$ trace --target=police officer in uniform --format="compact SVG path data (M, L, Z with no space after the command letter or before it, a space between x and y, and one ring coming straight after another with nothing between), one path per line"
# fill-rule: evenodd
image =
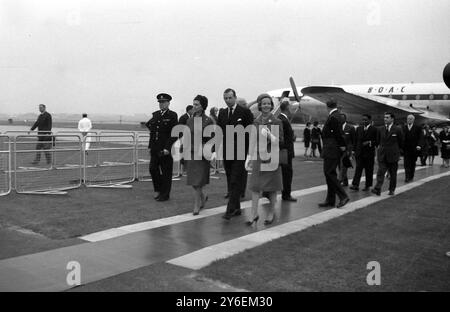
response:
M178 124L178 115L173 111L169 110L170 101L173 99L169 94L163 93L157 94L157 100L159 103L160 110L153 112L153 117L145 124L150 131L149 147L151 157L149 170L151 175L154 187L154 191L157 193L155 197L156 201L167 201L169 198L172 181L173 159L171 153L172 144L177 140L177 137L172 137L171 134L172 128Z

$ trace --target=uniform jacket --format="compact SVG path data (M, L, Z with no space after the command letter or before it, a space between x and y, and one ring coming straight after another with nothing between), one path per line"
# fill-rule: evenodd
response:
M377 152L378 161L384 161L389 163L398 162L404 142L403 133L400 127L392 125L387 135L385 125L378 128L377 136L378 154Z
M227 155L226 151L231 148L234 152L233 160L244 160L246 159L238 159L238 144L237 133L234 134L234 145L227 145L227 140L226 129L227 125L237 126L240 125L245 129L249 125L253 124L253 115L249 109L241 107L240 105L236 105L230 119L228 119L228 107L220 109L219 111L217 124L221 127L223 134L223 143L222 145L223 159L227 160L231 160ZM245 146L240 146L240 148L244 148L245 153L243 156L245 157L248 152L249 136L250 135L246 134L245 139ZM229 140L229 144L232 142Z
M176 113L168 109L162 116L161 114L161 110L155 111L152 118L145 124L150 131L149 148L155 152L161 152L164 148L170 152L173 144L177 139L177 137L172 137L171 134L172 128L178 124L178 117Z
M333 159L340 158L342 153L340 147L345 147L346 145L343 135L340 113L336 110L328 116L328 117L324 125L322 133L322 139L323 143L322 156L324 158L329 158Z
M355 137L355 144L354 149L355 153L355 157L359 158L360 157L368 158L371 157L373 158L375 155L375 147L377 143L377 130L374 126L370 125L365 132L364 126L357 127ZM364 142L367 142L367 144L363 145Z

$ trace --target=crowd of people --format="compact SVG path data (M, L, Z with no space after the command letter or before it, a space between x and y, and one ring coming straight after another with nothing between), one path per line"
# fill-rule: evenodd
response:
M241 214L240 202L248 188L252 195L252 207L247 217L246 224L251 225L259 220L258 208L260 197L266 197L270 202L264 223L271 224L275 218L276 195L280 190L282 201L298 201L291 196L295 136L289 120L289 99L281 99L279 116L273 116L274 102L269 94L261 94L257 99L259 115L255 118L244 99L237 97L235 90L227 88L222 95L226 106L220 109L212 107L207 116L208 98L198 94L186 108L186 113L178 119L177 113L169 109L172 98L169 94L161 93L157 95L159 110L153 112L151 119L145 124L150 131L149 148L151 157L149 168L157 201L168 201L170 197L173 167L172 145L178 140L182 141L180 152L186 149L191 155L181 161L187 176L186 183L194 188L193 214L198 215L208 199L203 189L209 182L211 162L221 161L225 170L227 182L227 193L223 196L229 200L223 218L228 220ZM350 189L358 192L363 170L365 174L365 186L363 191L369 191L373 184L375 155L379 164L375 185L370 191L379 196L387 172L389 177L389 195L394 195L396 186L399 157L404 157L405 183L411 182L414 178L416 163L419 158L421 166L433 165L440 148L444 168L450 167L450 128L446 125L439 133L436 126L416 125L414 115L408 115L406 125L396 126L394 114L387 112L384 116L384 126L375 128L369 114L362 114L360 124L356 127L348 124L336 101L331 100L325 103L330 113L321 130L317 121L307 123L303 133L305 152L304 157L322 157L324 175L327 185L327 195L320 207L344 207L350 200L344 188L350 184L346 169L353 166L352 158L357 162ZM43 150L48 164L52 162L50 153L52 120L44 104L39 104L40 115L30 130L38 129L37 151L33 164L39 163ZM205 145L217 134L213 130L208 137L203 134L209 126L220 128L222 134L218 141L224 158L218 159L213 149L209 158L204 155ZM261 158L261 145L256 143L265 142L264 151L279 150L278 164L270 170L263 169L271 160ZM77 126L84 138L92 128L91 122L84 113ZM174 137L172 131L176 125L184 125L190 135ZM239 138L237 132L227 132L228 127L246 129L249 125L253 125L252 131L244 133L244 139ZM89 151L89 142L84 140L83 151ZM247 186L248 171L252 175ZM336 195L340 201L336 206ZM194 137L202 137L197 142Z
M178 138L182 141L183 164L186 169L186 183L193 187L194 193L193 215L198 215L208 198L204 191L205 185L209 184L210 174L210 161L218 161L215 148L210 157L204 156L205 145L215 136L216 132L205 135L205 130L210 126L220 128L222 136L217 142L220 148L227 181L227 192L223 196L229 200L223 218L228 220L241 214L241 202L247 188L252 192L252 207L245 223L250 226L259 220L258 207L261 196L268 197L270 202L264 223L271 224L275 218L276 193L282 191L282 201L298 201L291 196L292 171L292 159L294 155L294 134L288 118L290 101L286 99L280 103L280 115L276 118L272 113L274 106L272 96L262 93L257 100L260 113L255 119L244 99L237 97L235 90L227 88L222 94L226 107L219 109L213 107L207 116L208 98L202 95L196 95L192 104L186 107L186 113L178 119L177 113L168 109L172 98L169 94L163 93L157 95L160 109L154 112L152 117L146 124L150 132L149 146L151 159L149 168L157 201L168 201L170 197L173 161L171 147ZM261 157L261 140L265 142L265 151L279 151L280 159L272 169L265 169L265 165L272 160ZM237 132L227 132L228 127L245 129L250 125L254 125L255 131L245 132L243 140ZM172 130L177 125L185 125L190 135L182 133L177 137L172 136ZM247 185L247 173L252 173ZM198 136L202 139L196 142Z

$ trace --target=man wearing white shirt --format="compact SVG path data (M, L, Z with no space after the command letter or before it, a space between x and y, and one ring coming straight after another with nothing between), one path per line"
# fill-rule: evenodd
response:
M87 137L88 132L92 129L92 125L91 120L87 118L87 114L85 113L82 114L82 118L78 123L78 128L81 133L82 133L83 139L83 147L85 151L88 151L90 146L90 137Z

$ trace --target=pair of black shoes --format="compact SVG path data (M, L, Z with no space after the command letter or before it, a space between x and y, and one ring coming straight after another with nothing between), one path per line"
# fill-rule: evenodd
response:
M236 216L240 216L241 214L241 210L239 209L234 210L232 213L226 213L221 217L224 219L229 220L233 217Z
M379 196L381 195L381 190L379 189L374 188L371 192L376 195ZM388 195L393 196L391 195L395 195L395 191L391 190L388 193Z
M293 196L288 196L290 197L282 197L282 200L285 201L293 202L297 202L297 199L292 197Z
M153 198L158 201L165 201L169 200L169 196L163 196L160 194L157 195Z
M336 208L340 208L344 206L350 201L349 197L347 197L343 199L337 204ZM325 203L322 203L318 204L318 206L323 208L328 207L334 207L335 205L335 203L323 202Z

